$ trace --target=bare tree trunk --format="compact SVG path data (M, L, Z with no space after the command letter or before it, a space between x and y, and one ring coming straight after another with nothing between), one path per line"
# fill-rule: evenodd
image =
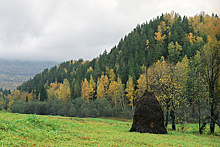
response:
M123 89L120 90L121 94L120 101L121 107L123 114L125 113L124 110L124 102L123 93Z
M122 99L120 97L120 99L121 108L123 113L124 115L124 111Z
M199 116L199 129L201 127L201 123L200 112L200 105L198 106Z
M205 121L200 128L199 126L199 130L200 134L204 133L202 132L204 127L205 127L207 123Z
M146 89L148 92L148 70L147 65L148 61L147 63L147 57L148 51L145 49L146 62L146 77L147 89Z
M207 119L211 119L211 121L212 121L218 125L220 128L220 123L216 121L213 117L209 116L207 116L204 121L202 125L199 129L200 134L204 133L202 131L204 127L205 127L207 123L206 122Z
M132 115L134 112L134 105L133 107L134 99L132 102Z
M147 89L146 89L148 92L148 74L147 61L147 57L146 59L146 79L147 87L146 85Z
M209 86L209 90L211 101L211 117L214 118L215 118L214 111L214 106L215 102L214 95L214 83L212 82L210 82ZM210 131L212 135L213 134L215 129L215 123L213 119L211 119L210 127Z
M176 130L175 123L175 113L172 107L170 114L170 115L172 119L172 130Z
M167 127L168 126L169 114L168 110L169 106L167 103L166 113L166 117L165 126Z
M193 101L192 106L192 120L194 124L195 118L195 105Z
M117 116L117 97L115 97L115 111L116 109L115 113L116 112L115 116Z
M214 120L211 119L210 126L210 130L211 134L213 134L215 129L215 124ZM214 114L213 103L211 105L211 117L214 117Z

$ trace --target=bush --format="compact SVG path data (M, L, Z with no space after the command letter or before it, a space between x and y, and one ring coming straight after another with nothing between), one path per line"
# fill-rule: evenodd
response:
M99 116L102 117L111 117L112 115L112 111L113 113L111 106L109 102L106 98L102 98L101 100L97 99L94 101L94 106L99 113Z
M133 113L129 106L127 105L125 105L124 110L124 118L128 119L132 119L133 115Z
M104 117L111 117L113 112L111 107L110 106L106 106L103 110L102 115Z
M11 109L9 108L8 107L7 112L11 113Z
M14 113L36 114L41 115L59 115L63 116L80 117L111 117L113 113L113 110L108 100L104 98L100 100L96 99L95 101L85 102L80 99L82 98L77 98L72 101L73 102L68 102L64 104L59 99L44 101L40 101L22 102L17 101L13 103L11 110Z
M90 104L86 102L84 102L82 106L81 106L79 110L78 117L91 117L91 109L92 111Z
M0 110L1 112L4 108L1 104L0 106Z
M80 99L82 98L77 98L73 100L72 103L77 111L78 110L80 109L80 108L83 104L84 102Z
M68 111L69 110L65 107L62 108L58 110L58 115L65 116L67 116Z
M23 109L23 102L17 101L13 103L11 109L13 113L23 113L24 112Z
M92 113L92 117L99 117L100 116L100 112L95 108L93 108Z
M69 109L69 115L67 116L74 117L76 116L76 109L73 107Z
M37 114L41 115L45 115L46 110L46 106L45 103L47 102L37 101L39 102L35 102L35 111L33 111Z
M36 101L32 101L28 103L23 103L24 105L24 110L25 108L24 112L27 114L32 114L36 113L35 110L36 104L35 106Z
M62 110L63 105L61 101L62 100L57 99L55 100L50 100L48 106L50 106L49 110L48 111L50 115L58 115L58 112L61 108Z

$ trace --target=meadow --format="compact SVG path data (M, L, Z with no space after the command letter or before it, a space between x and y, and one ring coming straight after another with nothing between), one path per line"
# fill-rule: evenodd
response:
M38 115L26 114L8 113L0 111L0 146L101 146L162 146L220 146L220 128L216 126L216 135L208 135L208 125L204 134L198 134L198 124L179 124L176 131L172 131L170 126L168 126L168 134L154 134L133 132L129 132L132 123L131 120L123 120L100 118L82 118L72 117L50 116L42 116Z

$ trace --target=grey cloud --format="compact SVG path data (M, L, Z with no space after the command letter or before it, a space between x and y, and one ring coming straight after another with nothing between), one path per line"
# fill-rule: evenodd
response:
M90 60L96 57L106 49L108 51L115 45L117 45L119 40L131 31L138 23L140 24L150 20L161 14L174 10L182 16L185 15L192 16L202 11L211 14L211 6L219 5L219 2L215 0L205 1L200 1L192 2L188 0L177 2L169 0L160 1L160 0L151 1L147 0L128 1L122 0L93 0L95 1L87 0L80 1L66 0L61 1L57 0L40 0L36 1L20 0L16 1L8 0L4 0L0 2L0 53L1 51L0 58L28 60L51 60L59 62L72 59L75 60L82 58L86 60ZM219 14L219 10L215 9L212 12Z

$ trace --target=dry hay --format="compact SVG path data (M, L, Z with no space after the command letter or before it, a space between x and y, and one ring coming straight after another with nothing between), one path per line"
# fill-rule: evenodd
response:
M164 125L164 121L163 112L160 106L158 101L154 95L152 94L154 93L149 92L146 90L142 97L138 99L134 114L132 127L130 130L130 132L152 133L159 134L166 134L167 132L167 131Z

